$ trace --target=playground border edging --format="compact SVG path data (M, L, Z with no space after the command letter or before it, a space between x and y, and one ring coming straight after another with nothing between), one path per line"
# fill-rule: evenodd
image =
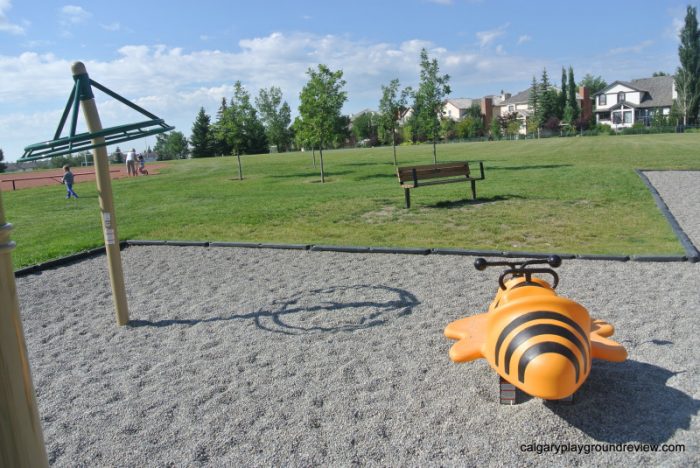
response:
M659 170L651 169L635 169L635 171L645 184L652 195L657 206L665 217L685 251L687 260L692 263L700 261L700 253L680 225L657 190L653 185L644 172L660 172ZM686 170L678 170L678 172L690 172Z
M319 252L363 253L402 254L407 255L455 255L479 257L530 258L546 258L552 255L557 255L563 259L591 260L595 261L673 262L697 261L685 256L623 255L569 254L509 251L460 249L450 248L413 248L358 246L295 244L275 244L236 242L180 241L156 240L128 240L120 242L120 250L132 246L163 246L206 247L261 248L271 249L300 250ZM81 260L98 256L105 253L105 247L100 247L23 268L15 271L16 278L39 273L45 270L67 265Z

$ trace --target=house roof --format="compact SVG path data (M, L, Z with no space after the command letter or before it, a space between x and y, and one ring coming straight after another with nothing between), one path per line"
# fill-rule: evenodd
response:
M593 112L599 113L603 113L608 112L619 109L624 107L627 108L631 108L636 109L641 107L643 106L639 105L626 101L625 101L621 103L616 103L616 104L608 108L602 109L597 109Z
M594 96L605 94L616 85L620 84L633 90L643 93L641 101L637 107L643 108L662 107L670 107L674 101L672 96L674 76L659 76L642 79L636 79L629 82L623 81L616 81L607 87L593 95Z
M530 95L532 87L529 88L514 95L504 101L501 105L503 105L529 103ZM576 99L581 101L582 97L576 89ZM551 86L550 89L555 89L558 93L559 88L555 86Z
M474 103L478 103L480 101L474 99L466 98L455 98L453 99L447 99L445 103L450 103L458 109L469 109Z
M532 88L531 87L527 89L518 93L503 101L501 105L515 104L520 103L529 102L530 93Z

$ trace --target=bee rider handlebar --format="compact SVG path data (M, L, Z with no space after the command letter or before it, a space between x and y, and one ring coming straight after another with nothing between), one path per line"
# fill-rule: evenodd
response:
M504 280L506 276L511 275L514 277L525 277L526 281L530 282L533 273L543 273L550 274L553 278L552 289L556 289L559 282L559 278L557 274L552 268L557 268L561 265L562 261L560 257L556 255L552 255L545 259L539 259L515 262L503 261L492 261L490 262L483 258L477 258L474 263L475 269L482 271L491 266L504 266L509 267L499 276L499 285L501 289L506 290ZM551 268L527 268L532 265L540 265L543 264L548 264Z

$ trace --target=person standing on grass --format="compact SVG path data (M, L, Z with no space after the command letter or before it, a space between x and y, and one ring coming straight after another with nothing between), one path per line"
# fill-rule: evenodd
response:
M66 199L70 199L71 195L77 199L78 195L74 192L72 188L74 180L74 176L70 169L69 165L63 165L64 174L61 180L62 184L66 185L67 192Z
M126 161L128 176L135 176L137 175L135 165L136 153L134 148L133 148L127 153L126 157Z

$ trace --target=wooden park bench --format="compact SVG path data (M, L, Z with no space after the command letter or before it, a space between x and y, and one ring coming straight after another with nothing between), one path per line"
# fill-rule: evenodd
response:
M485 179L484 172L483 162L479 160L480 177L472 177L470 171L469 162L464 162L458 162L442 163L409 167L397 167L397 174L401 187L403 187L405 192L406 208L410 208L410 190L418 187L459 182L470 182L473 198L476 199L476 181Z

